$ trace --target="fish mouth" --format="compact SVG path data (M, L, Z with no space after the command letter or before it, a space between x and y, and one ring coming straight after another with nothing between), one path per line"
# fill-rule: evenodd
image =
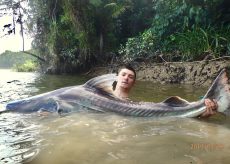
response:
M0 104L0 112L5 110L6 106L6 104Z

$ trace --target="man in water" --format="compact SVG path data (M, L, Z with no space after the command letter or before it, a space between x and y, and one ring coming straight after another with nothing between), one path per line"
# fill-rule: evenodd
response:
M117 79L118 80L113 83L113 94L118 98L124 100L129 100L129 95L130 91L134 85L135 83L136 77L136 73L134 69L129 65L125 65L119 69ZM214 100L209 99L205 99L206 110L199 116L204 117L208 117L215 114L217 110L217 102Z

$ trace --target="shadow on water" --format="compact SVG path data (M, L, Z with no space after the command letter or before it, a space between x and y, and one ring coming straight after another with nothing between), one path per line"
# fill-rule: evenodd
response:
M40 116L37 113L32 115L25 115L13 113L0 114L0 163L68 163L90 163L137 164L142 163L149 164L156 163L160 164L171 163L182 164L186 163L190 164L195 163L201 164L206 163L210 164L223 163L230 163L230 144L227 137L230 136L230 119L220 115L206 119L156 119L138 118L118 116L113 114L99 114L87 113L76 113L64 117L60 117L56 115ZM19 99L53 90L62 87L76 85L84 83L88 79L87 77L71 76L41 75L34 73L18 73L3 71L0 70L1 77L6 77L0 79L0 105L12 100ZM149 101L158 102L163 100L167 97L177 95L194 102L207 91L207 87L196 87L188 85L165 85L155 84L148 82L138 82L131 95L132 99L139 101Z

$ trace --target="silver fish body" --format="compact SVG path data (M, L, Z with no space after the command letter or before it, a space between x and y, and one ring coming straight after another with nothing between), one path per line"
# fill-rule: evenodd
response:
M104 112L112 112L118 114L127 116L144 117L196 117L205 111L206 107L204 103L204 99L208 98L217 100L218 107L218 111L229 115L230 103L230 95L228 85L228 79L226 75L226 71L222 70L215 80L202 100L199 100L195 102L189 102L181 98L176 96L168 98L164 101L160 103L146 102L136 102L121 100L113 96L112 91L112 84L116 78L116 74L109 74L97 77L90 80L83 85L64 88L36 96L21 100L13 102L8 103L5 110L2 112L8 112L10 111L15 112L30 113L40 111L56 112L60 114L70 113L83 110L83 111Z

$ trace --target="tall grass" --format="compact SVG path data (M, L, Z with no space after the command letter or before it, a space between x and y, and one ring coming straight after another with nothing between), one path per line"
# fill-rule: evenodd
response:
M188 30L184 32L171 35L165 43L166 51L171 52L176 52L180 54L182 62L183 61L200 60L207 56L208 55L213 57L214 58L223 56L228 55L230 55L229 47L230 45L230 28L228 27L215 28L213 27L209 27L207 28L197 28L192 30Z

